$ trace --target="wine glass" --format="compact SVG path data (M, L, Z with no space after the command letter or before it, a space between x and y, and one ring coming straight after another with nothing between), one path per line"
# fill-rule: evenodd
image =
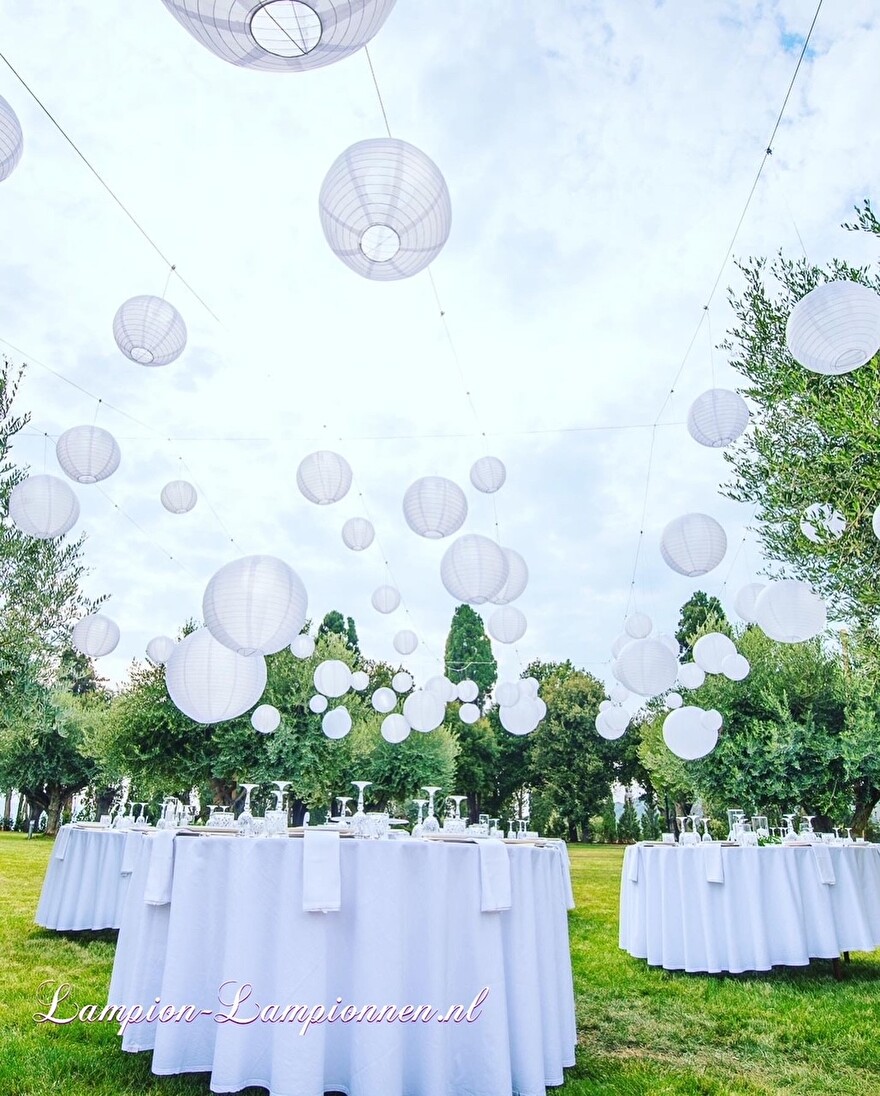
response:
M339 826L348 828L350 824L347 820L348 814L348 804L352 801L353 797L347 796L341 796L336 798L339 805Z
M793 814L783 814L782 817L786 824L785 839L797 836L795 835L794 822L796 815L792 813Z
M366 837L370 836L370 827L364 809L364 791L367 786L371 786L372 782L368 781L351 781L358 790L358 800L356 812L352 818L351 825L356 837Z
M412 830L412 836L417 837L421 836L423 829L423 808L427 805L428 801L427 799L416 799L412 801L418 808L418 815L417 820Z
M434 803L436 793L441 790L439 786L423 786L423 790L427 792L429 797L428 804L428 811L427 816L422 824L421 835L439 833L440 826L434 812Z
M516 819L512 818L508 818L508 824L507 839L511 840L516 838L516 832L515 827Z
M277 798L274 809L265 811L265 824L266 832L271 836L285 836L287 829L287 815L284 809L284 790L292 783L289 781L274 780L270 782L276 786L272 794Z
M238 819L238 825L239 835L246 837L252 835L254 818L250 809L251 792L260 785L253 783L244 783L241 785L245 790L245 802L241 813Z
M708 824L712 820L705 815L701 820L703 828L702 842L711 842L712 838L708 830Z

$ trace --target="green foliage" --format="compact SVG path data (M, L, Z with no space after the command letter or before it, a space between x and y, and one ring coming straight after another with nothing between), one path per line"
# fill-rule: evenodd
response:
M601 805L602 838L607 843L614 843L618 840L617 827L617 821L615 805L612 795L609 793Z
M694 638L708 631L729 631L724 611L719 599L698 590L682 606L675 637L682 649L681 660L686 661L692 657L692 645Z
M640 835L640 829L638 817L633 802L631 793L628 788L625 792L623 811L617 823L617 834L620 841L626 843L631 843L637 841Z
M659 839L661 835L661 825L658 813L654 805L650 803L647 803L639 821L639 829L641 840L648 841L655 841Z
M482 619L468 604L462 604L455 609L445 647L445 674L454 684L468 678L478 685L478 695L475 703L482 709L497 680L497 663L492 652L491 643L485 631Z
M360 650L356 627L352 617L345 618L338 610L331 610L325 616L317 631L317 639L330 635L338 635L343 639L349 650L359 654Z

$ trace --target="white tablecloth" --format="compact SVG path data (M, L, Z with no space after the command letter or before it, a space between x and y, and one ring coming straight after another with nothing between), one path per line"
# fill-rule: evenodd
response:
M339 912L303 911L303 841L179 836L175 840L170 904L145 904L143 897L155 841L135 870L119 938L109 996L110 1004L147 1008L155 1003L207 1012L192 1021L138 1023L124 1029L123 1050L153 1050L154 1074L211 1071L211 1091L226 1092L261 1084L275 1096L319 1096L330 1089L363 1096L542 1096L546 1087L563 1083L563 1067L573 1065L576 1036L568 934L565 849L509 846L511 909L481 912L481 859L475 843L341 840L341 904ZM300 1034L300 1022L271 1022L287 1005L332 1007L430 1006L445 1015L452 1006L463 1005L459 1018L484 988L488 991L473 1021L323 1022ZM243 984L252 987L239 1016L266 1016L244 1025L217 1022Z
M831 846L818 851L808 847L718 847L711 850L700 846L628 847L624 858L620 897L620 947L653 965L692 972L739 972L809 964L810 958L836 958L845 951L868 951L880 947L880 849L875 846Z
M48 929L73 931L118 928L129 883L131 868L134 862L132 851L144 843L145 835L136 831L82 829L74 825L66 825L59 831L48 866L35 917L36 923Z

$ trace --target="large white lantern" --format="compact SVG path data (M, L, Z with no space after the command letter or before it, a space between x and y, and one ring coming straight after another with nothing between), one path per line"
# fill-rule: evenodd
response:
M358 692L364 691L369 685L369 674L365 671L359 670L352 673L351 678L351 689Z
M800 523L800 528L805 537L813 543L820 544L825 544L840 538L847 527L846 519L834 506L828 503L814 503L807 508Z
M167 9L192 36L217 57L238 67L275 72L300 72L332 64L353 54L366 45L380 30L396 0L162 0Z
M605 713L605 723L608 728L617 735L622 735L626 730L631 719L625 709L617 705L613 705Z
M491 494L497 492L503 485L506 479L506 468L501 460L492 456L485 456L474 463L470 471L470 479L473 486L482 493Z
M457 699L457 690L456 685L449 680L445 675L437 675L427 680L424 686L425 691L433 693L445 704Z
M700 688L704 684L706 675L705 671L693 661L680 666L678 670L678 682L682 687L690 690L694 690Z
M0 97L0 181L5 180L12 172L20 161L23 150L23 134L17 115L11 106L4 98Z
M62 469L68 477L81 484L92 484L108 478L119 466L121 455L119 446L112 434L96 426L83 425L69 429L60 436L56 444L56 456Z
M744 585L737 593L734 600L734 609L741 619L748 623L756 623L754 612L757 598L765 587L765 584L756 582Z
M546 711L542 706L542 702L533 697L522 697L517 703L510 707L501 707L499 711L499 720L506 731L515 735L525 735L534 731Z
M262 704L257 707L252 714L251 719L251 723L253 727L258 733L265 734L270 734L276 731L281 721L281 715L277 708L268 704Z
M86 656L94 658L103 656L110 653L117 647L120 637L120 631L118 625L111 619L101 614L95 613L82 618L73 628L71 641L74 648Z
M388 614L396 610L400 603L401 599L399 591L394 587L387 585L381 585L373 593L371 597L371 603L376 611L384 614Z
M161 491L160 498L163 507L172 514L180 514L188 512L195 507L198 497L196 490L192 484L184 480L174 480L166 484Z
M256 555L241 558L226 565L216 572L207 585L203 599L203 615L206 626L217 640L239 654L248 655L255 653L271 654L290 644L300 631L306 619L307 593L298 575L283 560L267 555Z
M327 709L328 705L328 701L326 697L320 694L315 694L309 700L308 705L311 712L315 714L323 714Z
M612 740L619 739L625 733L626 725L622 729L617 725L613 726L609 723L605 712L600 712L597 716L595 722L595 727L598 734L602 737L608 740Z
M652 630L653 626L652 620L647 614L636 612L627 617L624 624L624 630L628 637L636 639L645 638L649 636Z
M397 704L397 697L395 693L392 689L385 687L380 687L373 692L371 699L372 707L378 712L382 714L392 712Z
M479 720L480 716L480 711L477 705L469 702L461 705L459 709L459 717L462 722L469 725L473 724Z
M479 688L476 682L470 679L464 679L455 686L457 698L461 701L467 703L473 702L477 697L479 693Z
M498 544L486 537L478 534L466 534L457 538L444 553L441 562L441 579L446 589L456 600L473 604L481 604L498 595L504 586L508 576L509 566L506 554Z
M361 517L354 517L345 522L342 529L342 539L346 546L353 551L363 551L371 545L375 536L375 531L371 521Z
M336 740L343 738L350 732L352 725L351 715L346 707L338 706L325 713L322 719L322 730L326 737Z
M701 636L693 646L693 659L697 666L709 674L721 674L725 659L738 654L735 645L729 637L718 631Z
M442 174L430 158L411 144L390 136L360 141L346 149L332 164L323 182L319 197L319 210L322 227L328 243L338 258L363 277L374 280L398 280L412 276L430 264L445 244L451 226L451 206L448 190Z
M303 660L310 658L314 653L316 644L314 639L306 633L301 633L294 638L290 644L291 653L297 658Z
M700 513L689 513L676 518L665 527L661 536L661 555L668 566L676 572L689 577L701 576L712 570L722 561L727 549L727 539L723 527L711 516Z
M511 605L507 605L494 610L488 619L488 631L493 638L502 643L509 644L517 642L525 634L527 627L527 621L525 615L517 608Z
M386 716L381 725L381 734L384 740L392 744L398 744L404 741L409 735L411 731L411 727L403 715L397 713Z
M663 726L663 735L665 743L672 753L685 760L694 760L704 756L712 751L716 745L718 736L717 729L713 730L704 723L705 712L701 708L687 705L677 708L666 716Z
M69 485L58 477L42 474L30 476L16 485L10 493L8 507L11 520L20 532L38 539L50 540L61 536L68 532L79 518L80 510L78 500Z
M324 696L335 698L342 696L350 689L352 676L350 668L341 660L333 659L321 662L315 669L313 676L314 688Z
M158 636L149 641L146 648L146 654L149 660L156 666L160 666L165 664L176 646L175 641L169 637L165 636Z
M725 657L722 664L722 672L726 678L732 681L740 681L745 679L748 675L750 671L750 663L745 657L738 653Z
M393 675L391 683L393 690L399 694L409 692L413 685L413 679L411 675L404 671L399 671Z
M187 329L179 312L168 302L162 298L149 295L141 295L129 299L120 306L113 320L113 334L118 347L127 358L140 365L153 367L166 365L177 359L185 349L187 338Z
M297 486L306 499L318 505L327 505L339 501L348 493L352 480L352 470L346 459L336 452L323 450L314 452L306 456L300 463L297 470Z
M665 699L666 707L670 710L674 710L681 707L683 704L683 699L679 693L675 691L668 693Z
M407 655L413 652L418 646L418 637L413 631L406 629L397 632L393 639L393 645L396 651L402 655Z
M431 539L443 538L457 531L465 521L468 509L466 497L460 487L451 480L437 476L419 478L407 488L403 500L403 512L407 525L420 536Z
M623 649L617 661L618 680L632 692L644 697L649 697L665 692L674 684L678 671L678 660L665 645L657 639L646 638L634 640Z
M413 730L425 733L432 731L440 725L445 717L446 709L444 702L434 693L419 690L410 694L403 703L403 714Z
M736 392L720 388L714 388L705 392L694 401L688 412L687 428L694 440L705 447L720 448L727 446L742 435L749 423L749 411L742 397Z
M183 638L169 657L165 670L166 686L172 701L185 714L198 723L213 724L238 717L258 702L265 688L267 676L266 662L262 655L241 656L215 640L207 628L202 628Z
M516 681L506 681L497 684L494 691L494 696L496 704L501 707L511 707L517 704L521 695L520 683Z
M508 548L502 548L508 563L508 576L506 582L498 593L489 600L495 605L505 605L517 599L525 590L529 577L528 567L522 556L515 550Z
M769 583L761 593L755 604L755 614L757 623L769 638L784 643L796 643L805 641L822 633L826 629L827 615L825 603L804 581L786 579Z
M786 340L789 351L798 363L812 372L828 375L841 375L861 367L873 358L880 347L880 297L874 290L855 282L843 280L821 284L805 295L792 309L786 325Z
M655 638L666 646L671 652L678 659L681 653L681 648L676 637L666 633L658 633Z

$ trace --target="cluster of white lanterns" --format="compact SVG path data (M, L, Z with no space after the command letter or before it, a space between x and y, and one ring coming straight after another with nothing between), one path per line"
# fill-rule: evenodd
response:
M546 703L539 696L539 683L533 676L516 681L506 681L496 685L494 695L499 711L499 720L503 728L515 736L523 736L533 732L547 713Z
M778 642L787 643L804 642L821 634L827 626L827 610L824 602L808 584L799 580L784 579L772 581L766 584L750 583L740 589L734 600L734 607L738 615L748 623L757 624L768 637Z

